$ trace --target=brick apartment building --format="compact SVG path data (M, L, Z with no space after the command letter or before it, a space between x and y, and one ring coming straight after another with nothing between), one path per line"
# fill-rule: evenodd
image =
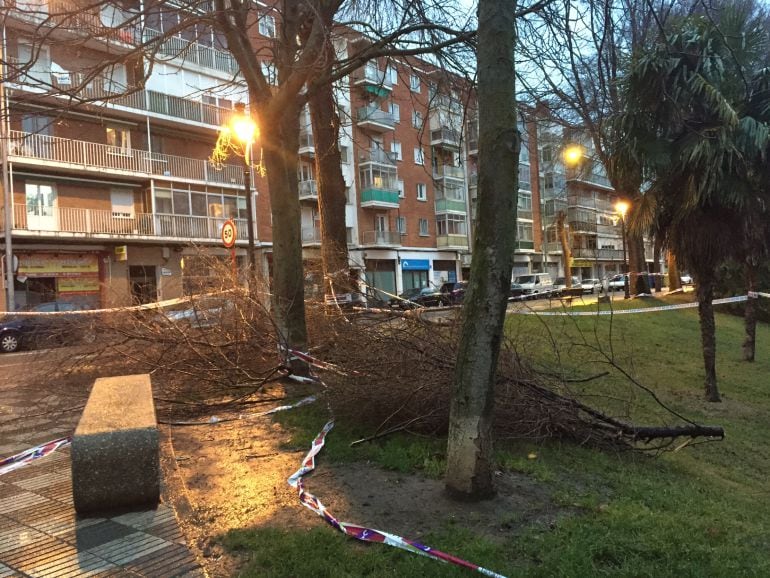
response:
M10 214L17 308L55 299L80 301L94 307L173 298L200 285L211 272L200 257L201 251L227 259L220 237L223 222L232 218L238 227L237 254L241 267L245 261L247 238L243 167L238 158L218 168L208 161L219 130L230 118L234 103L245 100L245 87L231 82L238 66L216 37L196 31L194 37L182 31L159 44L151 63L134 53L135 45L158 37L179 23L171 11L148 16L142 29L126 23L130 15L111 5L71 13L72 0L33 0L8 11L5 24L2 116L7 119L2 159L11 199L2 209ZM383 59L370 62L340 85L338 103L344 123L339 143L348 200L346 211L351 266L366 283L389 293L463 278L469 271L478 156L476 121L463 109L462 83L424 61ZM528 144L521 152L519 216L515 273L558 268L558 251L548 241L552 227L547 226L548 203L556 197L556 170L544 170L537 122L520 126ZM306 260L317 258L320 243L312 129L306 113L300 131L299 194L302 210L302 238ZM271 221L266 179L253 175L254 233L261 271L268 274L271 255ZM268 42L280 25L272 14L264 13L254 33ZM582 272L611 272L615 256L598 266L608 241L597 241L598 255ZM90 67L111 62L98 78L84 77ZM596 199L612 192L601 186L595 189ZM363 39L340 40L342 50ZM573 235L590 250L590 239ZM540 151L532 160L528 151Z

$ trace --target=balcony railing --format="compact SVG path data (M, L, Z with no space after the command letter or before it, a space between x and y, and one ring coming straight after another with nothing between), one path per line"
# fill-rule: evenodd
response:
M609 249L601 248L603 249L589 248L572 248L572 256L575 258L608 260L623 261L623 253L622 249Z
M383 110L375 106L360 107L357 111L357 122L359 126L372 129L379 128L386 130L393 130L395 127L395 118L391 113Z
M396 189L387 189L387 183L383 183L380 188L372 186L363 188L361 192L361 206L364 208L368 207L379 208L399 208L399 191Z
M195 42L191 42L178 37L165 37L162 32L147 28L144 31L144 40L147 44L155 41L161 44L156 49L155 54L161 57L182 59L186 62L190 62L200 66L232 74L239 73L239 68L237 63L230 53Z
M302 242L306 244L316 244L321 243L321 232L320 227L313 226L311 227L302 227L301 232Z
M434 168L433 175L434 179L446 178L459 179L464 179L465 172L463 167L459 167L447 165L443 165Z
M515 242L515 249L518 250L530 251L534 250L534 241L520 240Z
M465 201L451 198L440 197L435 199L435 212L438 214L450 212L459 213L466 213L467 210Z
M460 133L457 131L447 127L443 127L439 129L431 131L431 146L438 146L447 147L453 149L459 149L460 143Z
M397 231L363 231L363 245L388 246L401 246L401 234Z
M298 183L299 195L300 200L318 200L317 181L313 180L307 180L305 181L301 181Z
M353 73L352 77L354 84L375 87L387 91L391 91L392 87L386 74L385 71L379 70L375 65L367 65Z
M14 131L10 131L9 156L19 158L41 160L69 165L73 168L102 172L106 170L139 175L181 179L231 185L243 185L243 168L235 165L224 165L218 170L209 161L156 153L143 150L119 147L84 141Z
M314 156L315 151L314 148L314 140L312 132L308 129L301 129L299 137L299 147L298 151L300 155Z
M136 213L130 216L117 215L110 210L61 207L52 207L45 209L44 214L29 210L26 205L16 204L13 213L13 229L49 233L55 236L60 234L89 236L98 235L111 236L119 238L146 237L177 238L195 240L219 240L226 218L152 213ZM243 219L234 219L238 234L238 240L248 240L247 220Z
M437 248L468 248L468 239L466 235L454 234L449 234L447 235L438 235L436 238Z
M387 152L381 149L374 149L376 150L364 151L359 151L359 164L372 163L391 165L395 166L397 164L396 153L391 152Z

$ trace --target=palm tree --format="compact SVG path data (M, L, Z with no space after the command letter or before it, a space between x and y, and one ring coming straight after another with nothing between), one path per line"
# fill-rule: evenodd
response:
M715 369L716 342L712 302L716 268L728 258L741 258L745 230L752 222L747 217L757 207L760 194L756 176L763 164L769 141L767 124L770 96L767 89L770 72L761 65L769 44L761 20L744 7L732 6L723 9L718 22L706 16L695 16L682 20L675 29L662 34L653 48L634 57L622 87L627 109L617 117L618 128L625 134L626 155L642 165L648 184L646 204L651 212L635 226L649 225L654 221L664 230L669 243L682 264L693 273L698 299L705 373L706 399L720 402Z

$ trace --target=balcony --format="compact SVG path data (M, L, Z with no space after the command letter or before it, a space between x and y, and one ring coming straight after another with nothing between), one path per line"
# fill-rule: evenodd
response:
M451 234L446 235L438 235L436 238L437 248L442 249L468 249L468 240L467 235Z
M354 85L363 87L364 91L371 93L378 97L383 97L388 95L392 91L392 87L384 71L379 70L375 65L370 63L353 73L352 78Z
M314 201L318 201L317 180L307 180L298 182L299 198L301 201L305 200Z
M314 226L310 227L302 227L301 231L302 245L320 245L322 239L320 227Z
M467 153L473 157L478 155L478 118L471 118L466 124Z
M589 248L572 248L572 254L573 258L579 258L595 260L602 260L623 261L623 253L622 249L609 249L601 248L603 249Z
M433 179L443 179L447 178L457 180L464 180L465 174L464 168L462 167L447 165L442 165L434 168L433 173Z
M304 127L300 129L298 155L312 158L315 156L314 141L312 132L309 127Z
M469 195L471 199L476 199L478 194L478 174L473 174L469 175L468 182Z
M379 208L390 209L399 207L399 193L398 189L377 188L374 184L371 187L365 188L361 191L361 208ZM384 182L379 186L383 187L387 186Z
M178 58L182 59L186 63L192 63L204 67L234 75L239 72L239 66L230 53L195 42L191 42L178 37L165 38L162 32L148 28L144 32L144 42L155 50L155 54L160 60Z
M571 234L572 233L584 233L597 234L597 225L595 222L579 221L573 221L568 221Z
M375 106L367 106L358 109L356 118L358 127L372 131L381 133L391 131L395 129L395 118L391 113L383 110Z
M13 227L14 232L26 232L31 236L66 238L139 239L167 239L191 241L214 241L221 242L221 231L226 218L205 217L154 213L136 213L131 216L117 216L110 210L103 210L61 207L51 207L41 214L36 211L30 211L26 205L18 204L14 206ZM246 241L248 237L247 223L245 219L234 219L239 241Z
M521 241L516 241L514 246L517 251L534 251L534 241L520 240Z
M363 245L369 246L386 247L396 247L401 245L401 234L397 231L363 231Z
M141 43L141 34L136 22L128 23L127 21L132 15L128 10L124 11L117 8L110 13L103 10L96 11L93 7L102 7L101 3L91 4L90 9L72 0L42 0L21 2L17 0L9 12L10 17L37 27L50 29L50 31L40 30L36 34L47 37L53 33L58 36L68 36L90 41L108 41L114 44L135 46Z
M460 213L465 214L467 211L465 200L445 197L437 197L435 200L435 211L437 214L446 213Z
M459 132L447 127L443 127L439 129L431 131L431 146L455 151L459 151L461 138Z
M243 167L232 165L224 165L218 170L209 161L149 152L144 150L124 148L84 141L26 133L19 131L10 131L9 158L12 162L40 167L40 161L45 161L45 166L62 168L98 174L111 173L140 178L152 177L200 182L239 187L243 185Z

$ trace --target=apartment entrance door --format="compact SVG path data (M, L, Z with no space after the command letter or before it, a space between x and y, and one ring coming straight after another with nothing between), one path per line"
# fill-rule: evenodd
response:
M56 210L56 191L53 185L38 183L31 183L27 182L25 187L26 197L26 212L27 226L28 230L36 230L53 231L58 230Z
M129 266L129 279L131 292L133 301L138 304L143 304L157 301L157 289L156 266Z

